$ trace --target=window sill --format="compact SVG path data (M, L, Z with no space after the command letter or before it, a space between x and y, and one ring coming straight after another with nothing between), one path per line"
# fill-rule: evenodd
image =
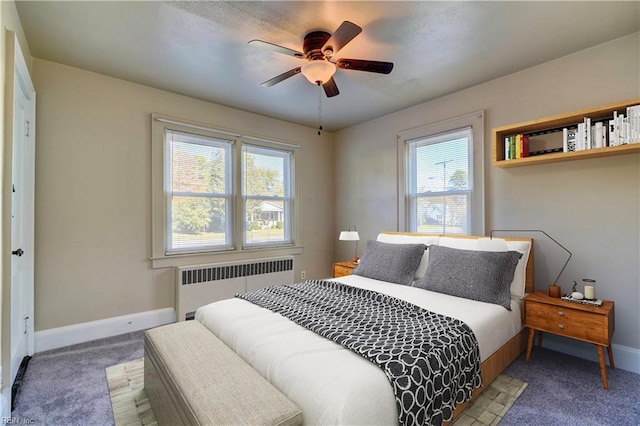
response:
M302 254L302 247L298 246L293 246L289 247L279 247L275 248L271 247L245 249L240 251L227 251L203 253L177 254L173 255L150 258L152 269L166 268L180 266L219 263L225 263L240 262L244 260L249 260Z

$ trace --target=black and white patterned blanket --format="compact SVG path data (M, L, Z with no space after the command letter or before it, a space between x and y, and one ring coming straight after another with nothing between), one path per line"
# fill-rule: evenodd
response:
M386 295L332 281L309 280L303 283L270 287L236 296L277 313L357 353L380 367L385 373L390 381L395 394L400 425L412 425L439 424L450 419L456 405L469 399L474 389L482 385L478 343L471 329L462 321L425 310L408 302Z

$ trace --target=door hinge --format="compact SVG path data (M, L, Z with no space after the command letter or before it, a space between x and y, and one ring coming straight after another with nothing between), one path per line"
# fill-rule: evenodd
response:
M24 334L28 334L28 324L29 316L26 316L24 319Z
M28 137L30 136L30 129L31 125L30 121L26 120L25 136Z

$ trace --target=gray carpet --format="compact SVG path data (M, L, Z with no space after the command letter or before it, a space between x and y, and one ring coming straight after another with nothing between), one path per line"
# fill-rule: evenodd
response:
M534 347L529 365L525 364L523 354L503 372L528 383L527 388L502 420L501 425L547 425L578 426L599 425L636 426L640 425L640 375L623 370L607 368L609 390L603 390L598 363L585 360L542 348Z
M609 391L602 389L598 364L548 350L535 347L530 364L526 365L522 355L503 373L528 383L527 388L502 420L501 425L556 425L561 426L582 425L640 425L640 375L618 369L614 370L608 369ZM104 368L143 356L143 332L137 332L36 354L29 364L21 390L18 395L12 421L38 425L113 425L113 418Z
M16 399L16 405L12 415L14 419L24 419L30 422L20 421L20 424L52 425L113 425L113 417L104 368L143 356L143 332L136 332L35 354L29 364L20 390Z

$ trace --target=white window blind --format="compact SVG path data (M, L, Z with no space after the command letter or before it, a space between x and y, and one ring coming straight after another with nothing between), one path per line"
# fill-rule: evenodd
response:
M473 136L471 126L433 135L407 140L407 215L409 231L416 232L451 234L471 234L472 197L474 188L473 181Z
M233 141L213 138L170 130L165 130L166 152L165 158L166 164L165 186L167 217L167 253L193 252L214 249L227 249L233 247L232 220L233 215L232 188L232 153Z

